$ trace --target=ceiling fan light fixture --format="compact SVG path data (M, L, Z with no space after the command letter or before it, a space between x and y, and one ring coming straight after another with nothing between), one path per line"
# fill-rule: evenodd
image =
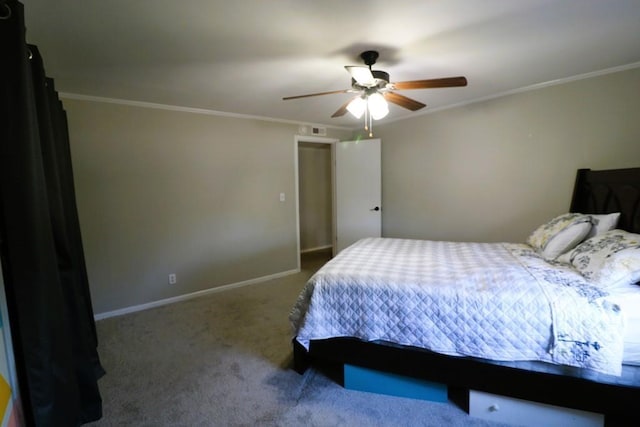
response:
M355 98L348 104L347 109L355 118L361 118L364 113L367 106L367 101L363 97L359 96Z
M376 85L376 80L372 72L368 67L360 66L345 66L345 67L357 84L364 87L371 87Z
M348 111L358 119L364 116L364 128L372 136L373 121L382 119L389 114L389 102L410 111L417 111L427 106L423 103L394 92L396 90L443 88L460 87L467 86L467 79L463 76L395 82L391 82L389 74L385 71L372 69L380 54L376 51L370 50L361 53L360 57L364 62L365 66L344 66L351 76L351 88L349 89L300 95L282 98L283 100L296 99L338 93L358 93L356 97L344 103L331 117L342 117Z
M385 117L389 112L388 104L384 97L378 91L369 95L367 101L367 105L369 112L374 120L379 120Z

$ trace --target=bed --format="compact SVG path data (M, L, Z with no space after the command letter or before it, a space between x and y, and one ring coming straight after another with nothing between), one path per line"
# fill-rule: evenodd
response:
M605 414L608 425L639 418L632 403L640 400L640 296L637 235L640 231L640 168L601 171L578 169L569 213L559 216L534 232L525 244L437 242L403 239L364 239L342 252L317 272L303 289L290 315L295 333L293 341L295 370L302 373L312 364L347 364L447 384L451 390L476 390L514 398ZM451 290L450 282L458 284Z

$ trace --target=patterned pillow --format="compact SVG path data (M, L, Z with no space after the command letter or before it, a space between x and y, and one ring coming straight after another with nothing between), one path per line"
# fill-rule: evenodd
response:
M592 228L591 216L577 213L568 213L559 216L544 224L537 228L527 239L527 243L531 246L546 259L553 260L561 254L571 249L583 240Z
M578 245L571 253L570 259L572 264L583 276L596 285L607 288L611 288L635 283L640 280L640 235L616 229L595 236Z

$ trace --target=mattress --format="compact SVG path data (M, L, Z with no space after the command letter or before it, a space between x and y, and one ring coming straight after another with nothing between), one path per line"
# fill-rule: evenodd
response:
M574 269L546 262L527 245L503 243L469 243L380 238L362 240L343 251L318 271L304 287L290 315L295 337L305 347L311 340L338 337L354 337L369 341L376 340L424 348L441 353L510 361L531 360L584 368L612 375L621 373L625 319L619 305L608 299L608 293L592 286Z

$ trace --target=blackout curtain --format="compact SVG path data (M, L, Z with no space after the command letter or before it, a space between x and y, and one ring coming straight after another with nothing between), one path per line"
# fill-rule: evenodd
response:
M104 373L97 350L97 339L76 205L66 117L52 80L46 77L38 47L26 45L23 5L16 0L0 0L0 254L9 314L21 403L26 424L37 426L75 426L101 418L102 404L97 381Z

